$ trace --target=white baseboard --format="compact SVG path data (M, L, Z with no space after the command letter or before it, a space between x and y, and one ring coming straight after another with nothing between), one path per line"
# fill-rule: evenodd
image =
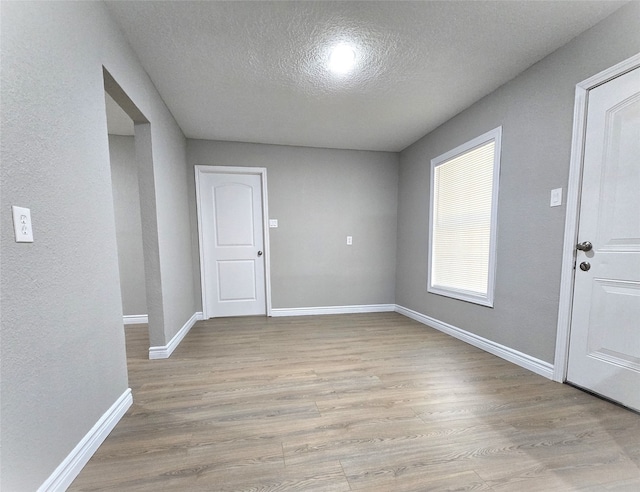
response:
M43 484L38 488L38 492L57 492L66 490L116 425L124 415L133 402L131 390L129 387L103 415Z
M549 379L553 379L553 374L554 368L552 364L538 359L503 345L497 343L459 328L404 307L396 305L396 312L454 337L533 372Z
M123 321L124 325L137 324L147 324L148 322L148 317L147 313L142 315L124 315L123 317Z
M377 304L375 305L362 305L340 306L316 307L290 308L272 308L271 313L272 317L301 316L318 315L341 314L367 313L378 312L391 312L395 311L395 304Z
M162 359L169 358L174 351L196 322L203 319L203 312L195 312L183 326L174 336L166 346L153 346L149 348L149 359Z

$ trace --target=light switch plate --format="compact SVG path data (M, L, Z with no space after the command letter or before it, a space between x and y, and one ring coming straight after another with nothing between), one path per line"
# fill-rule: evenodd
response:
M15 242L26 242L30 243L33 242L33 235L30 211L30 209L17 206L12 206L13 219L15 236Z
M562 205L562 188L557 188L552 190L551 189L550 206L550 207L554 207Z
M269 219L269 227L272 228L278 228L278 219Z
M352 236L347 236L346 240L346 244L348 245L352 245Z

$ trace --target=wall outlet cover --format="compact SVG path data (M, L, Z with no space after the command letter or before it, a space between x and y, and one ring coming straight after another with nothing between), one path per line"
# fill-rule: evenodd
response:
M17 206L12 206L13 221L14 225L15 239L16 242L26 242L30 243L33 242L33 235L30 211L30 209Z
M554 207L562 205L562 188L557 188L552 190L551 189L550 206L550 207Z

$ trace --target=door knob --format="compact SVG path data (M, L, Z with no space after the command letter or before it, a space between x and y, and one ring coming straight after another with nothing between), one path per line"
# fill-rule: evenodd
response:
M259 257L263 255L263 252L262 251L258 251L257 256L258 254L258 258Z
M585 261L586 262L581 262L579 266L582 271L588 271L591 267L590 263Z
M577 244L576 249L582 251L586 252L591 251L593 246L591 245L593 244L588 241L587 241Z

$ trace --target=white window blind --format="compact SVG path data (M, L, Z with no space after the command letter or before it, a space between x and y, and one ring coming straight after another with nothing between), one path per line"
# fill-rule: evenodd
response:
M492 306L495 250L495 225L500 136L500 127L433 160L431 178L432 185L429 278L428 291L486 305Z

